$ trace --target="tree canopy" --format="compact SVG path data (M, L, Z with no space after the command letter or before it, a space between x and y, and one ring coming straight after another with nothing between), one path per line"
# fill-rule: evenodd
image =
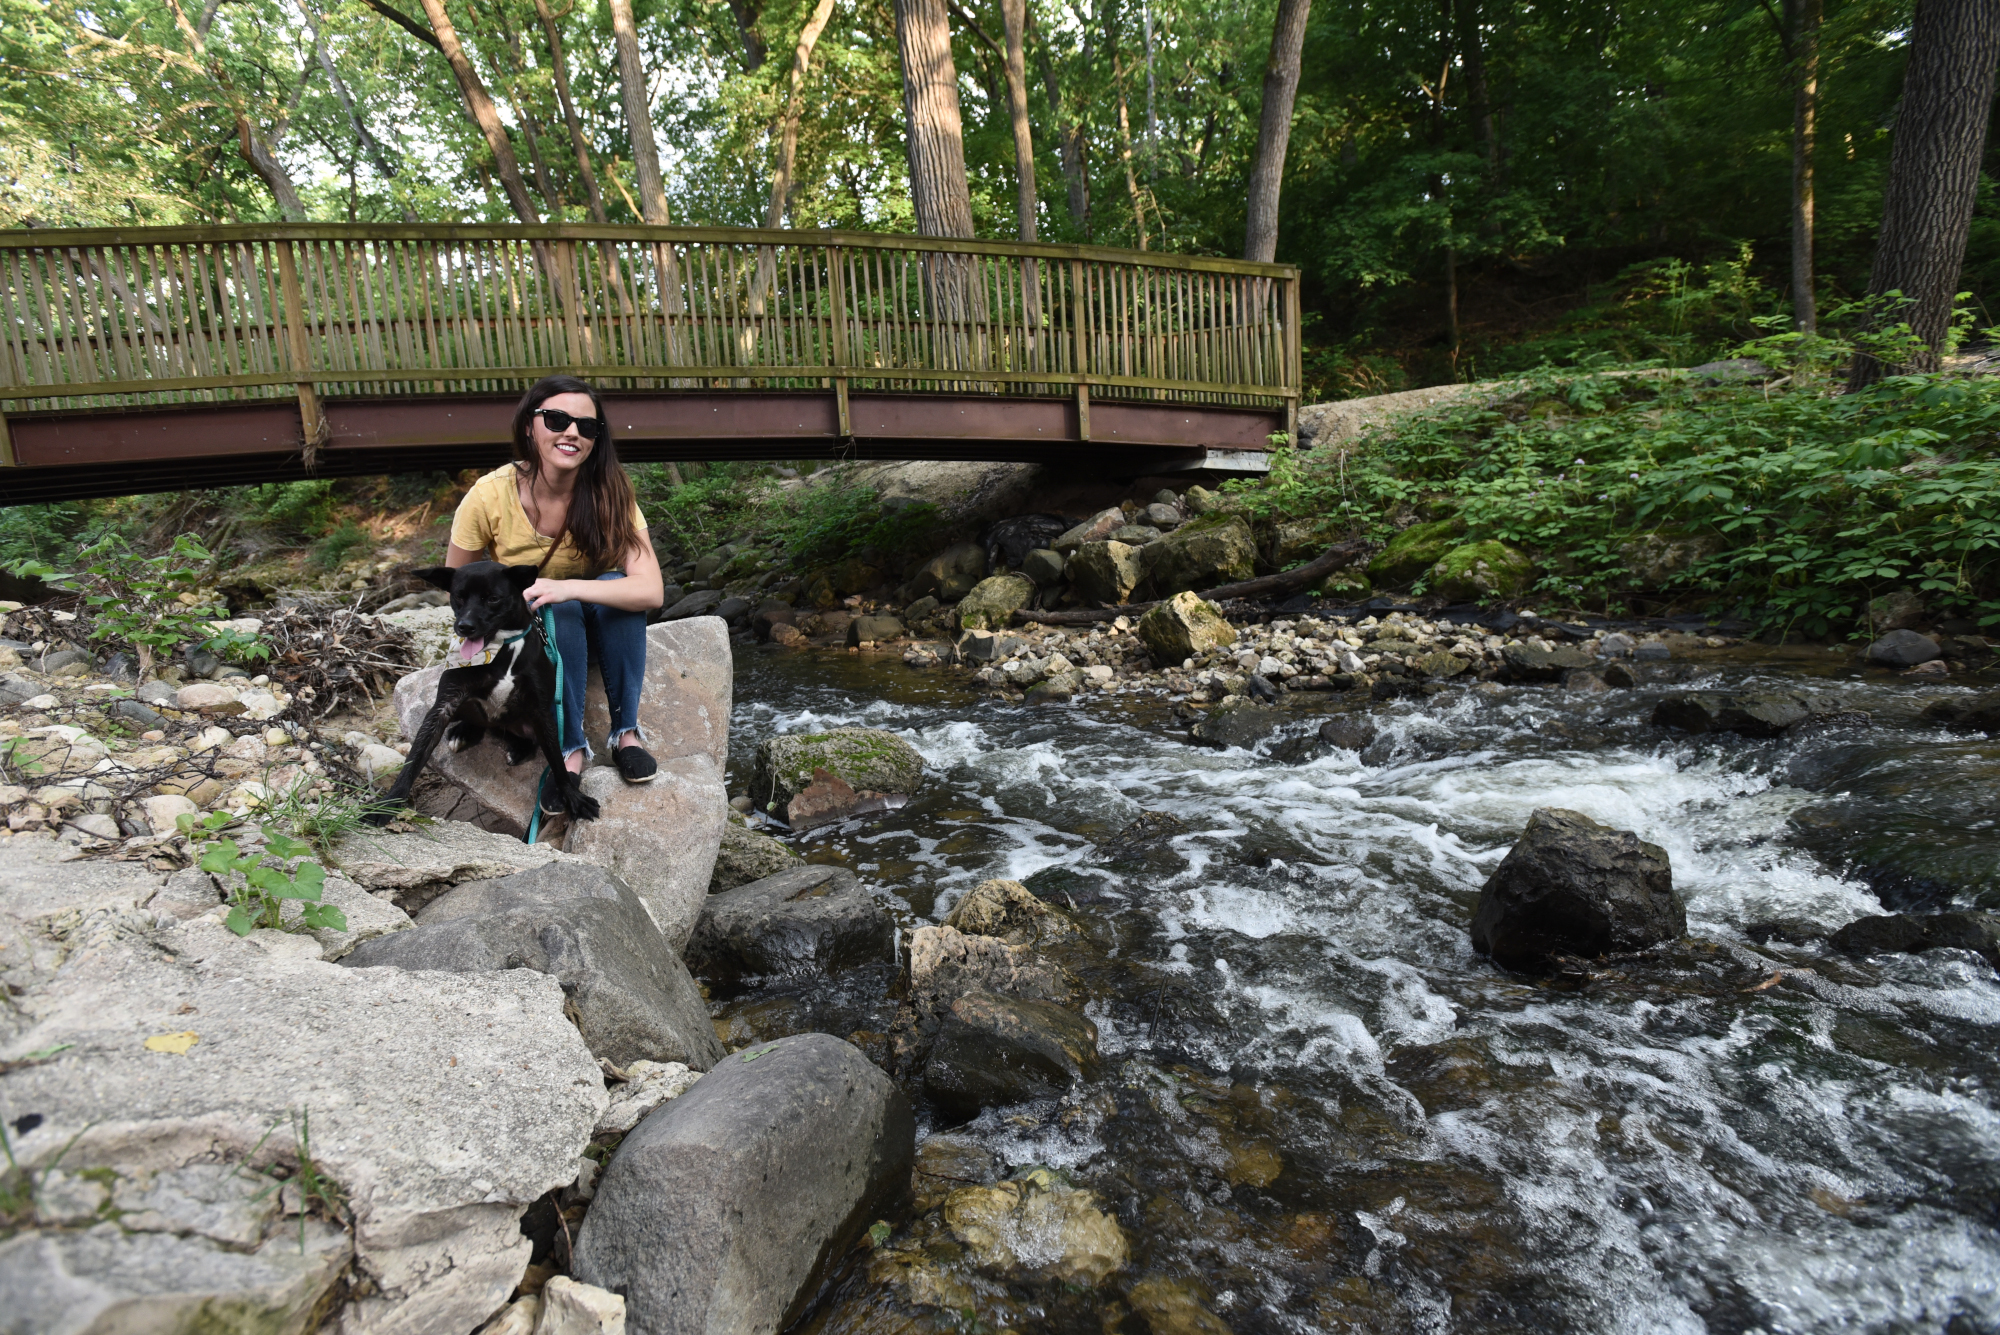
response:
M1790 250L1795 59L1781 0L1570 0L1504 5L1485 0L1320 0L1307 21L1279 213L1276 257L1306 272L1317 370L1333 393L1367 381L1370 352L1390 349L1401 372L1439 380L1507 360L1494 350L1568 323L1570 352L1589 347L1588 316L1628 291L1738 290L1757 315L1781 307ZM491 139L472 116L428 12L436 4L497 111L527 199L544 220L592 221L594 183L609 221L640 221L640 191L609 0L0 0L0 226L279 220L502 221L518 216ZM1008 0L947 0L975 233L1018 236L1017 95L1025 92L1040 239L1241 255L1277 0L1218 6L1178 0L1024 0L1016 107L1010 108ZM789 225L913 231L895 7L890 0L836 0L815 42L802 43L816 0L630 0L668 205L676 223L764 224L796 80L797 133L782 210ZM1825 299L1866 290L1906 59L1913 0L1825 0L1817 47L1817 274ZM1979 298L2000 274L2000 219L1984 175L1963 284Z

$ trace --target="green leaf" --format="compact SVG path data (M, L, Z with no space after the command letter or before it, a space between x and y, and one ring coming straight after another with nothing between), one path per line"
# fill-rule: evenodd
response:
M254 929L255 921L249 913L239 906L231 909L223 922L226 928L239 936L246 936Z
M233 840L223 840L208 845L197 865L201 870L214 874L221 874L236 870L239 857L239 848Z
M281 858L294 858L308 855L312 850L310 845L286 835L269 825L261 826L266 836L268 851Z

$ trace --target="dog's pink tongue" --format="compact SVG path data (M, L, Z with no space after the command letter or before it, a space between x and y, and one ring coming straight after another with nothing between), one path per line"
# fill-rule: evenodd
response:
M469 661L483 651L484 645L484 638L473 638L462 641L461 650L462 661Z

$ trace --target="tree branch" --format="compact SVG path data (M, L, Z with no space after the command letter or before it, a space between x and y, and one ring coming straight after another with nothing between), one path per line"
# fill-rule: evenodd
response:
M384 0L362 0L363 4L425 43L440 51L442 47L438 38L428 27L416 21Z

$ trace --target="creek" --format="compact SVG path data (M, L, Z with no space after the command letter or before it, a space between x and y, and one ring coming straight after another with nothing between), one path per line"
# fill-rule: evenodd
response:
M1128 1235L1130 1264L1094 1288L1029 1269L983 1267L928 1215L898 1232L927 1272L918 1284L855 1265L812 1322L818 1330L1273 1331L1990 1331L2000 1327L2000 983L1966 951L1851 960L1817 939L1858 917L1891 909L2000 908L2000 742L1947 734L1916 719L1921 704L1955 689L1863 674L1827 651L1740 646L1675 668L1687 682L1584 697L1550 687L1472 687L1375 706L1373 744L1298 762L1192 746L1161 696L1095 696L1063 708L1012 706L886 656L739 650L731 791L741 791L755 741L776 732L847 723L896 730L930 762L931 785L905 809L818 833L801 851L850 866L916 926L989 877L1014 878L1085 923L1098 960L1085 977L1104 1060L1101 1077L1059 1101L988 1111L968 1126L919 1125L1011 1177L1040 1166L1090 1193ZM1480 886L1539 806L1569 807L1666 847L1688 914L1688 937L1652 953L1598 964L1587 980L1508 975L1471 953L1466 932ZM1875 725L1780 742L1669 735L1646 720L1667 689L1806 685L1874 715ZM806 1029L879 1034L894 1017L886 970L834 984L777 983L715 1003L743 1041ZM1114 857L1099 846L1146 811L1171 813L1187 831ZM1337 700L1290 697L1303 733Z

